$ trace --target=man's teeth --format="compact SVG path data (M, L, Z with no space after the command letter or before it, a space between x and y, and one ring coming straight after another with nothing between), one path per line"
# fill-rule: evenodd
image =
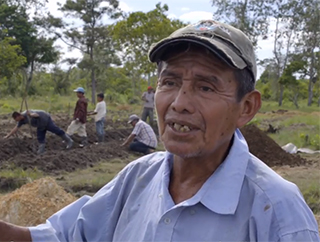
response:
M175 130L182 132L188 132L192 129L190 127L183 125L179 125L181 124L174 123L173 127L174 127Z

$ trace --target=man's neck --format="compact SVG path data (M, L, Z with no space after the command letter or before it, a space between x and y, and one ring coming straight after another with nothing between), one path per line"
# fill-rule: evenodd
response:
M172 197L176 204L186 200L192 197L200 190L203 185L225 159L228 153L232 143L232 140L231 142L218 149L220 150L206 156L201 156L189 158L183 158L176 156L174 156L173 168L171 174L169 188L170 193Z

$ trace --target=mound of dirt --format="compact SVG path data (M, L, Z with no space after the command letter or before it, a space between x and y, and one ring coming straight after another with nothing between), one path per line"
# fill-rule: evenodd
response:
M131 129L118 129L106 131L104 144L94 145L95 139L94 124L88 124L88 129L92 131L88 132L89 137L89 146L82 148L78 147L79 138L77 136L73 137L75 142L74 148L68 151L64 150L64 145L58 136L47 133L46 153L40 156L36 155L35 151L38 145L35 139L31 139L25 136L6 140L0 140L0 169L10 168L14 165L23 169L32 169L36 168L50 174L58 174L61 170L69 172L74 170L93 166L93 164L102 160L105 160L117 157L121 158L129 155L128 151L120 146L124 139L131 133Z
M250 152L261 160L270 167L287 165L292 167L294 166L298 166L306 164L306 160L297 155L292 155L286 152L271 138L264 132L254 125L247 125L240 129L245 138L248 144Z
M77 199L68 193L51 178L43 178L25 185L11 193L0 197L0 219L21 226L33 226L45 222L47 218L64 207L76 200Z

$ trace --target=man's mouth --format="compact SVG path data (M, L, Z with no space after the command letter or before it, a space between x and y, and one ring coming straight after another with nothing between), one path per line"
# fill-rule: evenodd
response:
M193 130L193 128L186 125L184 125L176 123L170 123L169 126L173 129L178 132L180 132L184 133L189 132Z

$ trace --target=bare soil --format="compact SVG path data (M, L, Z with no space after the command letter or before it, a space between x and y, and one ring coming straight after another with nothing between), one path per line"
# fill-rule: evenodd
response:
M110 120L108 120L105 125L112 128L107 130L105 136L105 143L97 145L94 144L96 140L95 130L95 126L93 122L89 122L87 125L87 129L89 145L81 149L78 144L80 140L76 135L73 138L75 142L74 147L70 150L65 150L65 145L59 137L53 134L48 133L46 140L46 152L42 155L36 155L37 144L35 132L32 139L29 128L26 124L22 129L18 137L12 138L5 140L0 138L0 169L7 169L13 166L25 169L32 169L36 168L48 174L58 174L60 170L70 172L75 170L93 166L93 164L103 160L110 159L115 157L126 158L129 154L128 150L119 146L130 133L132 129L128 126L125 128L124 124L120 122L114 123ZM59 127L65 130L72 120L59 119L54 121ZM14 127L14 123L13 123L1 129L0 134L2 137ZM123 127L118 129L117 126ZM34 133L36 129L32 129Z

